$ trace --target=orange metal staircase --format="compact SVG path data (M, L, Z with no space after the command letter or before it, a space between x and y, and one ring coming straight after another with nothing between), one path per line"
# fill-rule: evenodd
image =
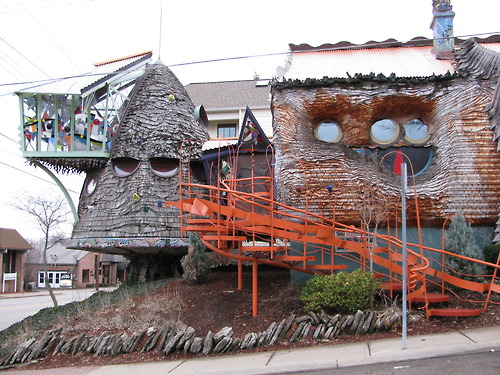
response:
M327 274L347 269L346 261L356 262L365 269L372 264L385 271L379 273L384 280L381 284L381 288L390 290L391 295L402 288L401 276L403 272L402 243L398 238L388 235L375 234L282 204L273 200L273 179L268 176L255 176L242 180L233 179L221 181L218 186L197 184L184 181L181 175L181 198L178 202L165 202L179 208L182 231L196 231L208 249L238 261L238 289L242 288L242 268L244 263L252 264L253 286L253 316L258 314L258 264L267 264L313 274ZM500 286L495 283L499 266L483 262L495 268L490 283L467 281L446 273L444 265L432 265L427 254L446 252L409 243L407 248L408 292L407 297L409 304L419 304L426 312L426 316L471 316L480 314L487 306L492 292L500 293ZM483 293L488 292L481 308L463 310L430 308L430 304L446 302L450 297L445 291L445 283ZM430 284L442 289L439 293L428 293Z

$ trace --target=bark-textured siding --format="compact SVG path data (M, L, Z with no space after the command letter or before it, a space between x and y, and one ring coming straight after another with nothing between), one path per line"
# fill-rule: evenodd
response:
M87 179L96 177L97 184L94 194L88 195L85 191L85 185L80 197L79 212L80 221L74 227L73 238L78 239L107 238L128 239L149 237L172 238L180 238L178 210L162 204L167 200L179 200L179 175L167 178L158 176L151 171L147 161L153 157L171 158L183 160L182 173L186 175L188 167L188 160L201 159L201 146L208 137L205 128L196 121L194 115L194 106L184 88L172 72L164 65L155 65L148 66L145 74L137 84L124 118L115 138L110 160L105 167L87 175ZM141 161L139 168L128 177L117 177L112 170L112 160L124 157L136 158Z
M434 152L432 163L424 172L409 180L408 216L410 225L417 223L413 188L414 182L421 221L424 226L440 225L450 214L463 213L477 224L493 225L496 221L500 204L500 174L498 170L500 155L497 151L490 109L498 79L498 71L486 75L470 74L465 65L460 73L446 77L422 79L390 79L380 80L368 77L351 81L333 80L323 85L308 85L303 82L275 84L272 91L276 156L277 199L285 203L307 209L312 212L336 218L340 222L356 225L364 221L375 222L374 216L386 211L396 214L400 208L400 178L355 150L377 147L370 139L370 126L380 118L389 118L401 125L414 118L422 119L429 127L429 139L421 147L432 147ZM314 130L320 121L327 119L335 120L342 127L343 139L338 143L326 143L315 138ZM401 136L392 146L410 146ZM373 215L367 221L366 215Z

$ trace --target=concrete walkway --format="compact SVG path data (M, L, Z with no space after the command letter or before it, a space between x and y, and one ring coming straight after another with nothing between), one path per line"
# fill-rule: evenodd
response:
M406 349L402 349L402 339L398 338L340 345L321 346L298 349L239 354L230 354L216 357L198 358L147 363L115 365L96 367L77 367L41 370L7 370L1 374L32 375L138 375L172 374L176 375L189 374L236 374L240 375L263 374L277 374L281 373L346 367L405 360L421 359L485 351L500 351L500 326L478 329L473 329L441 334L408 337Z

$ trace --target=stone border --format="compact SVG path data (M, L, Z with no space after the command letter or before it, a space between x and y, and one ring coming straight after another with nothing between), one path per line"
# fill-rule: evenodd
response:
M194 328L190 327L177 330L171 322L167 323L160 329L151 328L131 335L102 333L99 337L88 336L84 333L67 339L61 335L62 327L46 332L40 340L31 339L20 345L5 357L0 360L0 368L22 363L27 363L39 360L49 355L55 356L60 353L74 356L81 352L92 353L96 356L106 355L111 357L132 352L149 352L153 350L162 352L166 355L177 352L207 355L213 353L224 353L239 350L245 350L265 346L271 346L280 341L296 342L304 339L323 340L331 340L346 334L353 335L366 334L390 330L396 322L401 321L401 313L393 309L388 309L383 312L368 311L364 312L358 310L354 315L342 315L338 314L331 316L323 311L317 314L313 313L296 318L294 314L278 323L273 321L266 330L258 333L248 333L243 338L233 337L233 328L227 326L214 334L210 331L203 337L196 336ZM416 321L417 317L410 317L409 322Z

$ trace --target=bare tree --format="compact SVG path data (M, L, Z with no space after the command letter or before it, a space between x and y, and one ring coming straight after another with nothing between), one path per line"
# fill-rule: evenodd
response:
M58 227L67 222L67 217L69 210L64 199L60 197L53 199L49 199L44 196L36 196L29 193L25 193L18 197L13 205L16 208L28 214L35 219L43 234L42 246L43 252L42 260L43 260L45 286L48 290L55 308L58 306L57 300L50 284L48 276L46 254L49 249L62 239L57 234Z

